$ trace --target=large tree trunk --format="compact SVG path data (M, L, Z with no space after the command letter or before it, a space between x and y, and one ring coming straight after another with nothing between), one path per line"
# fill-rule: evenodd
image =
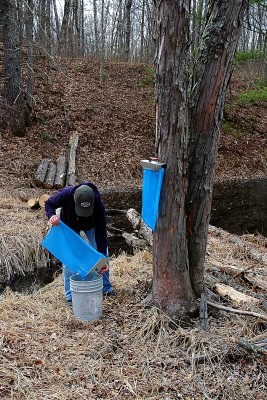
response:
M20 51L19 24L15 0L1 0L1 9L3 29L4 60L5 72L5 85L4 87L5 97L7 104L7 112L9 125L13 134L17 136L24 136L26 132L26 121L25 102L23 90L21 59Z
M157 84L156 112L157 124L156 140L160 157L167 164L161 199L160 217L154 235L154 275L152 291L153 300L165 311L171 316L184 315L194 310L196 300L191 284L189 270L189 262L187 250L186 223L186 209L185 198L187 190L186 164L187 156L187 137L188 133L186 103L187 79L186 73L187 67L185 60L188 49L188 30L189 24L188 1L170 1L164 0L160 2L158 14L159 19L158 32L158 49L156 70Z
M187 197L188 247L191 280L195 294L199 297L203 287L203 272L207 240L208 227L211 213L211 204L219 135L219 125L222 115L226 90L231 72L231 66L239 36L241 24L245 8L246 0L233 1L226 0L220 2L214 1L210 9L203 35L202 45L196 60L197 69L194 74L193 89L190 96L192 103L190 110L189 131L190 136L189 147L189 169L188 173L189 185Z
M196 301L203 288L204 264L211 205L212 188L219 135L219 122L223 105L225 92L230 72L231 63L236 45L246 1L242 0L233 2L229 0L213 1L208 14L207 23L196 64L197 71L194 75L195 80L193 84L189 79L188 58L190 54L188 37L190 0L173 1L163 0L159 3L158 18L158 47L156 76L157 80L156 117L157 132L156 137L156 150L161 161L167 164L161 197L161 202L158 221L154 235L154 275L152 291L152 300L172 317L178 318L195 310L197 305ZM189 88L194 88L193 93Z

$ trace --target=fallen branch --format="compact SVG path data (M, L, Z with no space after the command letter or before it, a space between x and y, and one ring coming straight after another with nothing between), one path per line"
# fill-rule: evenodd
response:
M242 315L252 316L267 321L267 315L260 314L255 312L244 310L240 310L228 307L218 304L214 303L210 301L207 301L207 304L212 307L219 309L223 311L229 312L237 314Z
M265 346L262 346L256 343L249 342L243 339L240 339L239 343L241 347L242 347L251 352L252 351L253 353L262 355L267 356L267 347L265 343Z

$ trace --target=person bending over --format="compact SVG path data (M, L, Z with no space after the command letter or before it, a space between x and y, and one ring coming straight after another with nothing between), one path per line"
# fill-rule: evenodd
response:
M52 195L45 203L45 211L49 220L52 225L58 225L62 221L73 230L80 235L81 231L84 232L90 244L99 252L106 256L108 255L107 236L106 223L105 208L97 188L93 183L88 182L77 185L66 187ZM66 301L71 301L70 278L74 273L67 266L63 265L63 269L65 292ZM103 293L107 295L114 295L115 293L109 279L108 265L104 270L103 274ZM60 216L56 216L56 209L60 208Z

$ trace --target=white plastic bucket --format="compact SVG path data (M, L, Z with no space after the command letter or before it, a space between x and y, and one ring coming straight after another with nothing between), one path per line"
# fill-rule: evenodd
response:
M76 317L83 320L90 321L98 319L102 316L103 290L103 279L102 275L86 278L82 278L80 274L77 274L70 277L70 287L72 294L72 302L73 312Z

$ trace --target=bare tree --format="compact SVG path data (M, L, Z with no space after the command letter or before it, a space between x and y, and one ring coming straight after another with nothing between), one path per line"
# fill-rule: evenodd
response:
M101 46L100 65L100 86L103 87L104 83L104 43L105 34L104 31L104 0L102 0L101 3Z
M0 0L0 8L2 16L3 34L4 58L5 76L4 93L7 106L8 123L11 129L12 133L18 136L24 136L26 132L26 123L25 102L23 90L22 70L21 63L19 29L19 25L16 0Z
M27 14L26 35L28 43L28 69L27 84L27 88L26 103L29 109L32 110L33 104L33 23L34 19L33 17L34 13L34 9L33 0L28 0L27 5Z
M131 30L131 14L132 0L127 0L126 3L125 23L125 58L128 62L130 55L130 48Z
M93 8L94 20L94 24L95 42L95 54L98 55L99 53L99 35L98 24L97 7L97 0L93 0Z
M68 51L68 36L70 20L71 6L71 0L65 0L64 7L64 12L60 31L58 49L58 53L61 55L67 55Z

